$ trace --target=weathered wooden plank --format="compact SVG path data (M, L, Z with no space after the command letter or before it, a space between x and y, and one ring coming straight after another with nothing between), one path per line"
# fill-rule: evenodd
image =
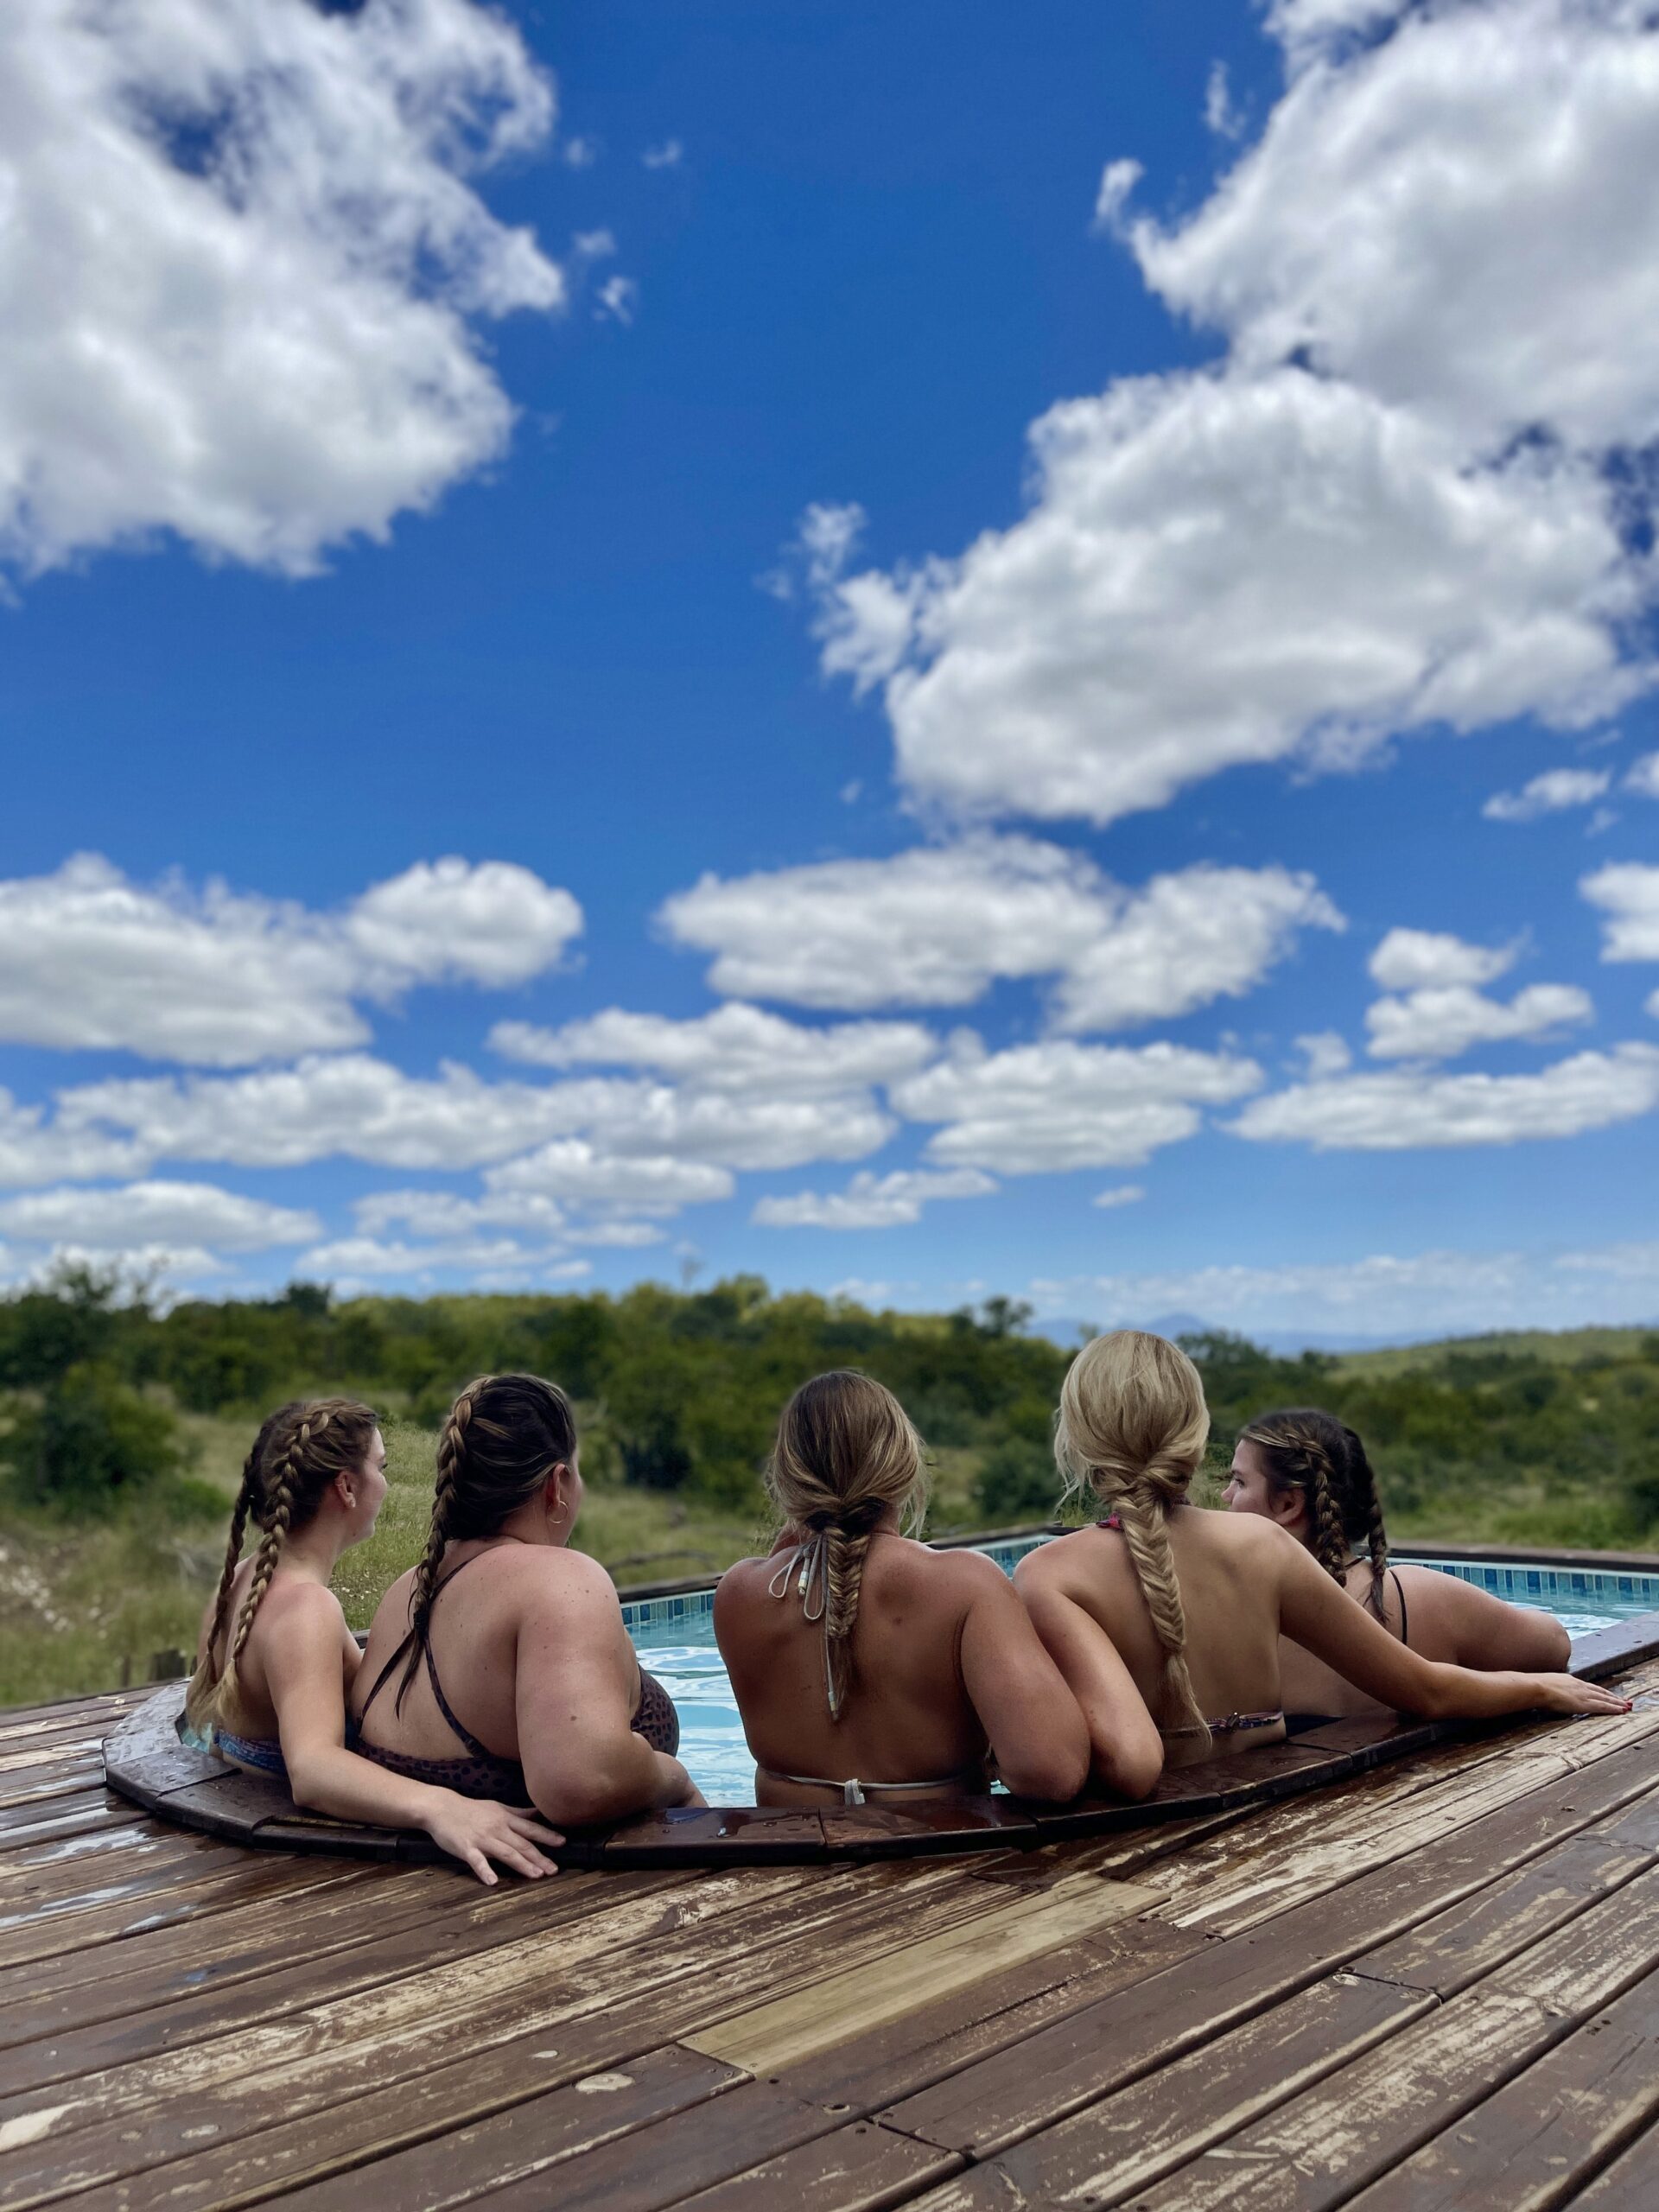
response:
M188 1887L172 1884L109 1904L100 1900L83 1910L37 1922L27 1921L0 1934L0 1968L50 1956L63 1949L105 1945L133 1934L239 1908L263 1897L296 1896L314 1885L339 1877L338 1863L320 1859L303 1866L276 1859L251 1860L245 1866Z
M542 2202L567 2202L563 2172L568 2162L653 2122L701 2107L748 2080L741 2072L671 2044L521 2102L485 2120L448 2132L308 2186L283 2190L283 2202L288 2212L360 2212L365 2202L397 2208L397 2212L434 2212L508 2184L545 2176ZM714 2107L714 2126L724 2126L725 2107Z
M89 1787L82 1790L0 1810L0 1853L34 1841L52 1840L103 1828L130 1827L133 1818L132 1808L99 1787Z
M1354 2212L1551 2212L1659 2116L1659 1974L1651 1974L1360 2196ZM1649 2170L1649 2206L1659 2202L1659 2164Z
M449 2120L459 2125L581 2074L618 2063L732 2008L732 1998L811 1981L832 1956L838 1966L881 1955L899 1925L921 1934L984 1912L988 1893L953 1869L926 1861L913 1867L854 1869L836 1877L798 1868L703 1878L695 1893L706 1906L724 1887L729 1921L642 1936L621 1950L601 1912L563 1937L555 1966L536 1936L211 2043L0 2102L0 2125L50 2112L49 2136L11 2159L0 2154L0 2204L35 2202L43 2186L87 2190L178 2157L184 2126L204 2145L281 2126L285 2145L257 2142L257 2171L286 2172L284 2154L308 2177ZM233 2196L219 2169L195 2155L168 2174L168 2202L180 2209ZM418 2096L404 2084L420 2075Z
M1190 2054L1000 2155L995 2163L1027 2196L1047 2203L1101 2207L1117 2204L1179 2168L1203 2152L1434 2008L1427 1995L1338 1974L1321 1981Z
M528 1883L455 1897L454 1883L435 1870L412 1870L412 1883L388 1897L372 1891L348 1898L345 1910L356 1912L353 1941L339 1928L328 1953L293 1958L254 1976L244 1970L233 1986L179 1989L168 2002L130 2003L120 2014L49 2036L42 2026L5 2062L9 2093L98 2073L215 2037L241 2033L257 2024L335 2000L443 1962L478 1955L533 1931L539 1941L563 1946L563 1930L601 1910L614 1913L632 1895L646 1929L671 1928L681 1916L672 1893L590 1876L566 1878L556 1888ZM26 2012L41 2008L19 2004L0 2010L0 2045L16 2040Z
M1012 1892L963 1926L895 1943L878 1959L817 1980L805 1987L719 2020L684 2039L694 2048L753 2073L776 2073L855 2035L910 2014L925 2003L1003 1972L1117 1921L1142 1913L1157 1902L1157 1892L1147 1887L1085 1875L1038 1895Z
M236 1914L195 1919L183 1926L158 1925L129 1934L122 1944L100 1943L61 1952L8 1968L5 1982L6 2000L44 2004L54 1992L83 1990L104 1980L116 1981L150 1961L182 1970L201 1969L201 1986L207 1985L219 1958L237 1955L244 1946L271 1938L279 1945L284 1929L302 1930L310 1912L323 1910L330 1895L352 1884L385 1883L397 1878L397 1871L354 1863L336 1872L308 1866L304 1886L293 1893L283 1889L265 1899L245 1904ZM87 2018L104 2016L92 2010ZM281 1957L279 1948L269 1955Z
M12 1748L0 1750L0 1777L8 1778L71 1761L101 1757L104 1733L100 1729L82 1727L54 1734L45 1740L27 1740Z
M84 1694L27 1706L0 1708L0 1724L8 1729L44 1719L69 1718L92 1713L124 1714L143 1702L154 1692L151 1685L146 1684L124 1690Z
M683 2200L683 2212L779 2212L779 2207L804 2205L813 2212L873 2212L908 2201L917 2190L962 2163L955 2157L918 2144L874 2122L856 2122Z
M1508 1875L1389 1943L1363 1953L1352 1965L1355 1973L1447 1996L1470 1986L1582 1912L1588 1900L1618 1887L1654 1862L1655 1850L1606 1840L1592 1829Z
M10 1777L0 1789L0 1808L13 1808L79 1792L103 1785L105 1778L102 1759L95 1757L79 1757L59 1765L42 1766Z
M1107 2001L1035 2032L1025 2044L975 2063L927 2092L894 2103L882 2117L927 2140L982 2156L1083 2107L1115 2086L1173 2058L1350 1961L1362 1950L1485 1887L1509 1867L1546 1851L1560 1831L1571 1833L1601 1812L1606 1801L1644 1784L1652 1758L1644 1751L1609 1759L1595 1773L1562 1777L1533 1798L1512 1804L1403 1860L1386 1863L1366 1877L1143 1980Z
M1382 2049L1344 2066L1266 2120L1248 2126L1135 2201L1147 2212L1206 2212L1213 2206L1273 2207L1273 2212L1320 2212L1342 2203L1447 2128L1648 1974L1659 1953L1659 1876L1650 1873L1591 1908L1570 1926L1389 2040Z
M1573 2212L1650 2212L1659 2193L1659 2126L1651 2127L1611 2163L1586 2190L1570 2199Z
M864 2115L944 2079L976 2061L1020 2043L1055 2021L1147 1978L1183 1957L1212 1948L1212 1939L1138 1919L1120 1923L987 1980L931 1999L903 2018L868 2030L780 2071L769 2066L767 2075L794 2094L837 2113Z

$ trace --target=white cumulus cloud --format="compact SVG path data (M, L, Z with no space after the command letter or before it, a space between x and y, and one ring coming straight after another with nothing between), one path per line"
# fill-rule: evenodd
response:
M671 941L715 954L708 981L719 991L852 1011L890 1005L968 1005L999 979L1053 976L1055 1025L1068 1031L1114 1028L1177 1015L1223 996L1241 996L1292 949L1300 927L1341 928L1343 920L1311 877L1274 866L1256 869L1201 865L1155 878L1136 893L1111 883L1085 855L1034 838L979 836L880 859L823 862L724 880L710 875L665 902L659 920Z
M250 1252L304 1243L318 1235L320 1224L314 1212L272 1205L205 1184L154 1180L110 1189L65 1186L39 1191L0 1203L0 1230L21 1239L106 1249L151 1246L210 1248L219 1251Z
M965 1033L955 1039L950 1059L890 1089L893 1103L910 1120L941 1124L925 1147L931 1160L1014 1174L1143 1164L1154 1149L1194 1135L1201 1122L1200 1106L1233 1102L1258 1086L1262 1073L1253 1061L1160 1043L1136 1048L1084 1045L1065 1039L989 1052L977 1038Z
M1611 779L1611 772L1561 768L1543 772L1529 780L1518 792L1496 792L1481 810L1486 818L1512 823L1530 822L1550 813L1592 804L1607 791Z
M1569 1137L1639 1117L1659 1105L1659 1048L1630 1042L1605 1052L1585 1052L1535 1073L1519 1075L1445 1074L1404 1069L1313 1080L1252 1101L1230 1126L1241 1137L1260 1141L1302 1141L1317 1150L1389 1150L1501 1145L1532 1139Z
M975 1168L941 1171L896 1171L880 1177L867 1170L855 1176L844 1191L827 1194L810 1192L760 1198L750 1217L759 1225L780 1228L807 1227L836 1230L868 1230L912 1224L920 1220L925 1205L935 1200L982 1197L996 1192L995 1179Z
M169 530L206 555L300 574L316 567L325 549L359 534L383 539L400 510L429 508L446 486L502 452L513 412L474 333L474 319L561 305L565 280L528 230L498 222L474 189L476 171L544 142L553 124L553 87L503 13L462 0L372 0L349 10L279 0L162 0L93 7L80 0L14 0L0 15L0 295L10 338L0 362L0 554L25 571Z
M821 1093L891 1080L913 1071L935 1056L938 1048L932 1033L915 1023L860 1022L812 1028L741 1002L731 1002L700 1018L683 1020L612 1008L552 1030L518 1021L498 1024L489 1036L493 1049L512 1059L554 1068L583 1065L646 1068L718 1091L763 1089L771 1093Z
M1408 991L1443 987L1479 986L1497 979L1513 965L1518 951L1514 945L1494 948L1474 945L1449 933L1396 927L1389 931L1371 955L1368 969L1374 981L1387 991Z
M1591 467L1525 450L1480 469L1438 428L1356 387L1285 368L1255 376L1204 373L1135 379L1053 408L1032 430L1034 496L1024 519L903 579L903 658L894 657L895 606L863 575L826 582L826 666L888 672L884 689L901 776L918 793L963 812L1083 816L1099 823L1166 803L1187 784L1229 766L1310 754L1349 760L1387 734L1445 725L1464 731L1529 712L1571 726L1622 702L1639 680L1621 666L1616 625L1636 604L1601 480ZM880 651L862 607L879 605Z
M1641 757L1632 763L1624 780L1623 788L1644 798L1659 798L1659 751Z
M449 859L422 864L371 888L340 912L325 913L210 885L200 893L176 881L141 887L98 855L78 855L50 876L0 880L0 930L7 946L0 974L0 1039L63 1049L123 1048L149 1058L221 1066L360 1043L370 1034L356 1001L388 1001L416 984L459 980L493 988L524 981L553 965L583 923L576 900L518 865Z
M1581 880L1581 893L1605 914L1602 959L1611 962L1659 960L1659 867L1632 862L1610 864Z
M1457 1056L1478 1044L1538 1038L1593 1018L1593 1006L1587 994L1575 986L1539 984L1525 988L1505 1003L1463 985L1436 986L1377 1001L1367 1010L1366 1023L1370 1034L1369 1051L1373 1057L1443 1059Z

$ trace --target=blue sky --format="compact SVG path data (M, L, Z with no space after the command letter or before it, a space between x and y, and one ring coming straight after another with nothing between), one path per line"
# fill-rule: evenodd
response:
M661 6L486 12L465 1L153 0L122 29L29 0L0 32L12 99L0 282L20 343L0 374L1 707L12 772L0 830L0 1274L22 1281L66 1251L121 1256L181 1290L231 1295L308 1274L351 1288L602 1286L734 1272L918 1306L1005 1292L1096 1322L1184 1311L1244 1330L1356 1337L1659 1317L1653 1167L1659 1087L1659 724L1651 698L1659 39L1631 0L1277 0L1276 6Z

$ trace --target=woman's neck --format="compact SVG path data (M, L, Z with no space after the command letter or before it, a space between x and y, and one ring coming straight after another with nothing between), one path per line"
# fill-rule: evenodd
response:
M347 1547L344 1530L328 1524L321 1514L302 1530L289 1535L279 1555L278 1565L284 1571L327 1585L330 1582L340 1556Z

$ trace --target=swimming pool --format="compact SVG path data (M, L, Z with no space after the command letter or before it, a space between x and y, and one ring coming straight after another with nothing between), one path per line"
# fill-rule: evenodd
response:
M681 1757L711 1804L752 1802L754 1770L712 1630L712 1591L624 1602L624 1618L644 1662L662 1680L676 1700L682 1720ZM1416 1560L1402 1552L1399 1563L1429 1566L1474 1584L1513 1604L1553 1613L1575 1638L1644 1612L1659 1611L1659 1575L1514 1566L1495 1562ZM983 1547L1006 1572L1045 1538Z

